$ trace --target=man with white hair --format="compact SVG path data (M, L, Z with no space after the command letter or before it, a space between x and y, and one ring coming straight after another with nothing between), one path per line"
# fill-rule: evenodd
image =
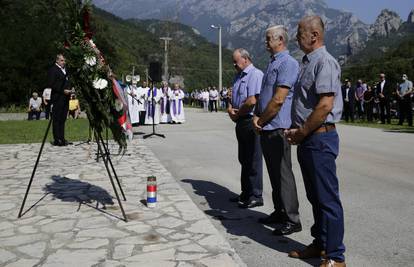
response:
M253 123L256 130L260 135L261 145L272 187L272 197L274 208L274 212L267 217L258 219L260 223L269 224L276 223L281 225L273 231L273 235L287 235L303 230L299 218L299 206L295 178L292 170L291 153L291 147L284 135L284 131L290 128L291 124L291 110L294 86L297 80L299 71L299 64L289 53L287 49L288 39L288 33L286 28L281 25L271 27L266 30L266 49L271 54L271 58L266 70L256 108Z
M240 208L252 208L263 205L262 188L263 190L262 177L262 154L259 137L255 133L254 128L252 123L254 108L256 104L256 97L260 92L263 77L263 73L253 65L249 53L244 48L239 48L234 51L233 56L233 60L234 66L238 72L234 80L232 99L227 111L232 121L236 123L235 131L238 144L238 157L241 167L241 194L235 198L231 198L230 201L237 202Z
M29 101L28 116L28 120L33 120L33 115L37 116L36 117L36 121L40 119L41 107L42 102L42 98L38 97L38 93L36 92L35 91L32 95L32 99L31 97Z
M169 111L172 124L173 123L184 123L185 121L185 116L183 103L184 93L182 89L180 88L178 84L175 84L173 90L170 90L168 97L170 102L170 111Z

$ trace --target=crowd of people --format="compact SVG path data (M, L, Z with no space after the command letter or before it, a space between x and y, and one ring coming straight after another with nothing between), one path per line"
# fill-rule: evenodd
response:
M193 91L189 94L189 99L188 104L193 107L198 107L202 108L206 112L210 111L211 112L215 111L216 113L218 110L218 108L225 110L227 109L231 98L231 91L232 91L231 87L224 87L219 92L215 86Z
M127 96L129 117L132 125L149 125L163 123L180 124L185 122L184 102L186 98L184 92L177 83L173 88L170 88L167 82L162 82L159 87L154 86L153 88L148 87L147 82L143 81L140 86L136 80L132 80L132 84L123 85L125 94Z
M28 115L28 120L34 120L32 119L40 120L41 114L44 111L44 116L47 121L50 117L51 105L51 94L52 88L45 88L43 92L42 97L38 96L38 92L32 92L32 96L29 100ZM79 119L81 111L80 105L75 93L72 93L70 96L67 117L71 117L74 119Z
M393 117L398 118L398 124L402 125L406 119L409 126L413 126L412 109L412 103L414 99L413 83L408 78L407 74L402 74L400 83L394 84L388 81L385 74L381 72L378 82L371 84L364 83L360 78L353 87L351 80L346 79L342 87L343 103L344 104L343 117L346 122L354 122L355 119L371 122L377 121L383 124L390 124Z

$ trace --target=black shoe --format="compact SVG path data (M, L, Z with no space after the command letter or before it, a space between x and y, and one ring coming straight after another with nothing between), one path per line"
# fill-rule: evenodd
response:
M54 146L61 146L62 142L61 142L57 140L53 140L55 141L51 142L51 145Z
M263 200L264 199L258 198L251 198L247 201L242 201L238 203L239 208L244 208L244 209L248 208L252 208L262 206L264 205Z
M296 224L288 222L287 222L283 224L281 228L278 228L273 231L273 235L280 236L285 235L289 235L293 233L302 231L302 227L300 223L296 223Z
M63 146L73 145L73 143L66 140L65 139L62 143L62 147Z
M248 198L246 198L241 194L239 195L238 196L229 198L229 201L232 202L236 203L239 202L243 202L248 200Z
M286 221L285 218L285 216L281 213L273 212L273 213L266 217L260 218L258 220L259 223L266 224L280 224Z
M235 196L237 197L233 197L229 198L229 201L231 202L238 203L236 202L241 202L241 200L240 196Z

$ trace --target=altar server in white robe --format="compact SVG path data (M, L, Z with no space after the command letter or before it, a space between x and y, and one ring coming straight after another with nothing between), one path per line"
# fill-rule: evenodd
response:
M164 81L162 84L162 89L163 97L161 98L160 105L160 115L161 113L160 122L163 123L167 123L171 122L171 118L169 108L170 107L169 98L168 98L170 94L171 90L171 89L168 85L168 83Z
M139 103L137 100L137 92L138 90L136 81L132 81L132 85L127 85L126 90L128 97L128 110L130 118L131 124L134 124L139 123Z
M139 124L142 125L144 124L145 120L145 114L146 110L145 108L147 92L148 92L148 87L146 86L146 82L144 81L142 85L137 88L136 97L139 101L138 105L139 119Z
M148 125L152 125L154 120L154 124L159 124L160 122L160 106L161 98L163 97L162 90L155 87L153 89L149 88L146 95L146 111L145 124Z
M180 89L178 84L175 84L174 89L170 92L169 96L170 104L170 111L171 119L172 123L181 123L185 122L185 117L183 103L184 93L182 89Z

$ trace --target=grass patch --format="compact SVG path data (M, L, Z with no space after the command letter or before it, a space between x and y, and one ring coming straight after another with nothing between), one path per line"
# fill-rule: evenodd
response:
M340 124L345 125L374 128L383 129L384 131L397 132L414 133L414 127L411 127L406 124L402 125L398 125L398 120L393 120L392 119L391 124L382 124L375 122L357 121L352 123L350 122L346 123L348 122L341 121Z
M49 122L48 120L35 120L31 121L25 120L21 120L17 121L0 121L0 144L34 143L38 143L42 142L46 130ZM89 133L89 123L87 119L67 119L65 127L65 138L69 141L84 141L88 139ZM47 139L47 143L53 140L52 131L52 127L51 125ZM112 136L109 130L109 138L113 137ZM105 131L102 136L105 138Z
M0 113L26 113L27 115L27 106L17 105L11 104L11 105L4 107L0 107Z

